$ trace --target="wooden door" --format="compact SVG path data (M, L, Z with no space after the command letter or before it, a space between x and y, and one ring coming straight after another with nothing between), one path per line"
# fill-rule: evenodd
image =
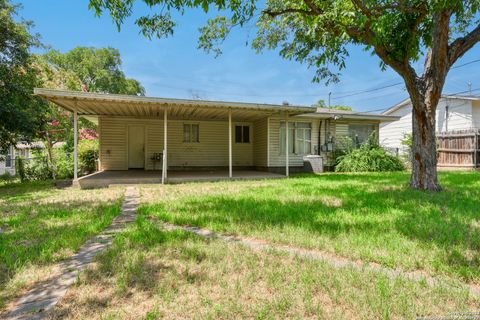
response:
M128 169L137 169L144 168L145 164L145 130L144 126L128 126Z

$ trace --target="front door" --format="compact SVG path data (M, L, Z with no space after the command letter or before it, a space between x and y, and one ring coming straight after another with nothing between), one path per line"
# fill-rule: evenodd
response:
M137 169L144 168L145 156L144 150L145 144L145 128L142 126L128 126L128 167L133 169Z

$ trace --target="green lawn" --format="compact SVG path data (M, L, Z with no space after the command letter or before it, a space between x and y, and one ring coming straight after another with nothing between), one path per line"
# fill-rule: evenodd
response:
M455 292L401 279L392 280L378 274L350 269L336 269L322 262L298 258L274 252L253 251L242 246L217 240L206 240L184 232L165 232L154 222L141 216L135 224L116 238L112 247L96 259L97 263L80 276L80 282L72 287L47 319L308 319L412 319L420 315L445 315L451 312L475 310L479 304L464 292Z
M471 172L442 172L439 177L445 191L435 194L408 189L409 174L405 173L303 175L284 180L252 181L217 183L203 183L174 186L145 186L142 190L142 200L144 204L139 210L142 214L156 217L175 224L200 226L223 232L250 236L278 243L325 250L345 257L379 263L385 266L407 270L422 270L433 276L448 276L461 281L480 284L480 174Z
M480 310L480 300L462 291L399 278L391 279L374 271L334 267L324 262L294 257L274 251L255 251L234 243L226 243L220 240L206 240L184 232L162 230L162 221L185 225L195 225L227 233L249 236L275 243L324 250L344 257L377 263L392 268L421 271L457 286L459 282L480 285L480 173L450 172L439 175L445 191L437 194L409 190L407 173L303 175L281 180L246 181L140 186L141 205L137 222L115 237L113 245L99 256L49 315L51 319L119 319L238 318L273 319L277 318L372 319L402 319L420 316L444 316L451 312ZM0 301L2 305L35 282L46 278L52 273L51 264L70 255L89 237L104 228L118 212L123 192L122 187L96 190L55 189L48 183L0 185L0 269Z
M123 195L123 188L117 188L87 191L71 188L60 190L54 188L52 182L33 182L29 183L2 183L0 187L0 311L7 302L20 294L32 284L46 278L53 272L52 265L74 253L88 238L104 229L120 211L120 206Z

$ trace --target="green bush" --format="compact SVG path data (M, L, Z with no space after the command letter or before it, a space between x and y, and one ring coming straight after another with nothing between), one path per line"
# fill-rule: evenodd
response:
M33 181L38 180L49 180L53 178L53 172L52 168L48 165L47 158L41 150L33 152L33 157L25 167L25 180Z
M68 153L62 148L61 149L57 149L53 150L53 155L55 160L56 178L59 179L69 179L73 178L73 172L74 168L73 159L73 155L72 155Z
M25 160L21 157L20 156L15 159L16 163L16 173L19 177L21 182L23 182L27 180L26 177L26 173Z
M397 171L401 171L405 169L403 162L397 157L389 154L382 148L376 144L367 143L351 151L343 156L339 157L339 162L336 167L336 172L374 172Z
M81 172L86 174L94 172L96 169L96 161L98 158L98 152L99 148L98 144L98 140L81 140L78 146L78 153L79 161Z

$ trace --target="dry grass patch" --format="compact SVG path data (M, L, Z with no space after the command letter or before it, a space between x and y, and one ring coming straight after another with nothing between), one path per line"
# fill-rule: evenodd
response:
M49 319L201 319L210 318L229 319L233 318L264 319L278 318L313 319L382 319L387 318L398 319L413 318L418 315L439 315L454 311L471 310L478 307L478 302L468 297L467 292L454 293L401 279L393 280L368 272L361 272L351 269L335 269L323 263L293 257L274 252L252 251L239 245L212 240L207 240L182 232L165 232L148 220L139 218L136 224L116 238L112 247L98 258L96 265L81 275L79 283L73 287L50 315Z
M141 186L141 203L146 204L154 204L160 201L172 201L180 199L186 199L207 194L213 196L217 196L233 194L243 192L249 189L252 185L252 181L235 181L234 183L230 182L221 181L219 182L207 182L203 183L199 182L173 185L145 185ZM267 188L275 185L272 181L264 180L255 181L255 187L262 187Z
M55 271L51 268L55 263L72 255L90 237L98 233L111 223L112 219L119 214L124 189L120 187L96 190L81 190L77 188L58 189L54 188L51 182L33 182L9 184L0 186L0 228L2 232L0 236L0 310L4 309L6 303L21 294L35 283L46 279Z

